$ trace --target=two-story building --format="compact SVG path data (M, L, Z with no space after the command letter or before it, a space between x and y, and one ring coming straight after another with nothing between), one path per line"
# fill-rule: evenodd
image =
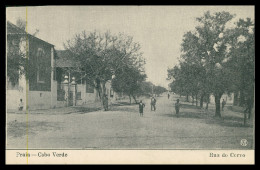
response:
M53 45L30 34L11 23L7 21L7 49L6 53L7 55L7 72L17 72L17 75L13 74L12 79L7 76L6 81L6 102L7 110L17 110L21 98L26 106L27 105L29 110L38 109L45 109L52 108L56 107L57 89L57 83L55 77L55 66L54 45ZM16 61L15 57L28 58L28 64L21 65L17 66L17 63L11 61ZM27 72L28 78L26 82L25 74L22 74L23 71Z
M55 50L53 45L30 34L11 23L7 21L7 71L18 73L11 77L11 78L7 76L6 83L7 88L6 93L6 99L7 111L17 111L19 104L21 98L26 106L27 105L29 110L42 109L48 109L58 107L77 106L100 101L99 100L98 93L94 87L94 84L89 81L84 77L84 73L75 70L80 67L80 63L75 62L71 57L72 55L68 50ZM106 82L106 93L109 97L109 101L114 100L115 98L115 94L111 87L111 81ZM18 67L12 63L14 57L23 58L28 58L28 64L21 65ZM28 77L26 82L25 74L21 72L26 72L27 77Z

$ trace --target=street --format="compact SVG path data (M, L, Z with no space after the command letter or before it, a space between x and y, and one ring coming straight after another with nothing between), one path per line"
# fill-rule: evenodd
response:
M144 109L144 117L139 117L138 105L113 106L109 111L98 111L86 113L81 112L66 114L28 114L28 137L27 134L27 114L7 114L7 149L27 149L27 136L28 138L28 148L31 149L122 149L253 149L253 127L243 127L241 122L235 120L244 120L240 115L234 119L230 119L229 111L224 111L224 120L213 119L214 112L206 112L187 103L183 103L181 108L179 117L175 116L174 105L178 96L171 96L169 100L165 94L163 97L157 97L157 111L151 111L150 99L142 99L146 106ZM241 139L245 139L249 142L247 146L240 146Z

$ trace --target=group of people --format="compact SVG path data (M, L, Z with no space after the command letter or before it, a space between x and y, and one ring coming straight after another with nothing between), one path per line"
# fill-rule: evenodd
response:
M150 104L151 106L151 111L155 111L156 109L156 101L155 97L152 97L151 100ZM139 110L140 116L143 116L143 110L145 106L145 105L142 101L141 99L139 105Z
M150 105L151 103L151 111L155 111L156 109L156 101L155 97L152 97L151 100ZM139 112L141 117L143 117L143 110L145 106L145 104L141 101L143 100L140 100L139 107ZM181 104L180 103L178 98L175 104L175 110L178 117L179 113L179 112ZM168 93L168 100L170 96L169 95Z

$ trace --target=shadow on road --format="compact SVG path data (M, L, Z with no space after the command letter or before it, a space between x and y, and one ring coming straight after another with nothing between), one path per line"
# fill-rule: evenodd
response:
M135 105L137 104L131 104L133 105L128 104L130 105L125 106L127 105L123 105L126 107L122 107L120 106L114 105L109 108L109 111L113 111L128 112L134 112L138 113L138 106Z
M170 114L165 114L161 116L163 116L175 118L181 118L198 119L205 119L206 124L215 124L220 126L233 127L243 127L248 128L248 127L252 128L253 126L253 125L252 121L248 120L246 126L243 125L243 123L244 119L240 117L228 116L223 116L222 118L218 118L214 117L214 114L210 113L199 113L181 112L178 116L174 113Z
M97 111L103 109L100 107L95 107L91 108L83 107L75 107L75 108L77 111L76 112L81 113L84 114L82 113L87 113ZM66 114L75 113L75 112L74 112L71 112L69 113Z
M21 137L27 134L31 134L33 135L37 134L37 132L41 131L45 131L52 130L50 131L59 130L63 129L60 127L58 123L47 122L41 121L31 121L28 123L24 122L20 122L15 120L15 121L8 122L7 127L7 132L8 136L15 137ZM27 132L27 128L29 128L29 131Z
M207 117L207 115L202 113L194 113L186 112L182 112L177 116L178 115L174 113L170 114L165 114L161 116L165 116L170 117L183 118L191 118L202 119Z
M181 104L181 108L186 108L195 109L199 109L199 107L195 105L185 104Z
M131 103L131 104L128 102L116 102L118 103L113 103L113 106L127 106L134 105L138 105L138 102L137 104L135 103Z
M247 123L244 127L244 119L239 117L227 116L225 116L221 118L211 117L211 118L206 120L206 123L209 124L217 124L221 126L232 127L243 127L248 128L248 127L252 128L253 126L253 125L249 119Z

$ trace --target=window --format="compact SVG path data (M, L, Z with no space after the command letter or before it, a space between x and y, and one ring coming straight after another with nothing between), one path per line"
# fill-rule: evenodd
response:
M94 87L88 84L86 84L86 93L94 93Z
M76 96L76 100L81 100L81 92L77 92Z
M37 81L38 83L42 83L46 82L44 81L46 73L46 68L44 62L45 57L44 57L45 55L44 50L41 48L39 48L37 52L37 67L38 65L37 72Z

